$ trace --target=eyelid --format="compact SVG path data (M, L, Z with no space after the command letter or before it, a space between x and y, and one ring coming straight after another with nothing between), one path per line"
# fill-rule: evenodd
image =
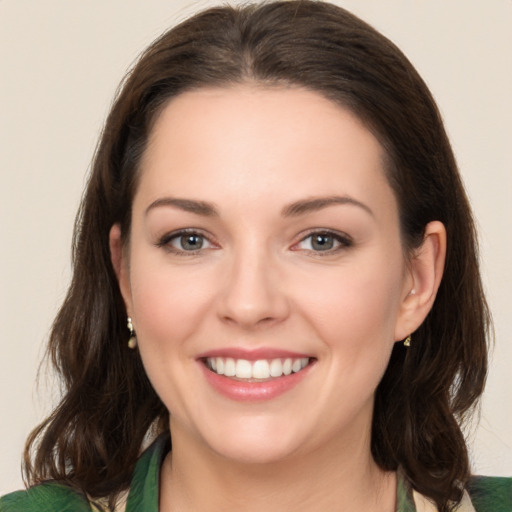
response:
M219 244L214 239L212 235L199 228L181 228L165 234L159 238L155 245L177 255L193 256L205 251L219 248ZM353 244L352 237L343 232L331 229L321 228L314 228L300 234L300 238L289 248L293 251L305 251L319 256L330 255L344 249L350 248ZM181 250L171 245L171 242L179 237L188 234L195 234L205 239L211 246L189 251ZM336 247L322 251L316 251L312 249L302 249L297 246L314 235L323 235L331 237L339 244Z
M314 228L300 235L300 239L292 245L291 250L297 251L301 250L309 252L319 256L330 255L344 249L350 248L353 244L353 238L346 234L346 233L330 229ZM298 245L314 235L325 235L333 238L340 244L336 247L323 251L317 251L310 249L302 249L298 248Z
M219 247L211 235L204 232L204 230L197 228L183 228L181 229L175 230L165 234L159 238L155 245L177 255L191 256L196 255L204 251L214 249ZM211 247L202 248L190 251L181 250L171 245L172 241L186 234L195 234L207 240Z

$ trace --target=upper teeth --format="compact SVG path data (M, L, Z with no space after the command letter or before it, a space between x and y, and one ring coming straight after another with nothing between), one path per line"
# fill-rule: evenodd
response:
M211 357L206 360L209 368L217 374L244 379L267 379L271 377L280 377L284 375L288 375L299 371L308 365L309 361L308 357L293 359L293 358L265 360L265 359L253 361L242 359L215 357Z

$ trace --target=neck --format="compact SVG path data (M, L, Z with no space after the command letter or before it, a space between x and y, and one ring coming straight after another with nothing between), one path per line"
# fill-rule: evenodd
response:
M369 434L345 441L334 438L331 443L306 454L297 454L276 462L255 464L229 460L213 452L208 448L196 442L179 429L172 429L173 451L166 457L161 473L160 512L186 512L198 510L209 512L232 510L279 512L292 509L296 512L345 511L368 511L390 512L395 510L396 492L396 474L382 471L374 462L370 452Z

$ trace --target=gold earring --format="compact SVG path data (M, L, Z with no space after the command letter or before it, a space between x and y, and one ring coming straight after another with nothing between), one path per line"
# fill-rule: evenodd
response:
M403 345L406 347L410 347L411 343L411 335L410 335L404 340Z
M135 332L133 326L131 317L127 317L127 325L128 329L130 332L130 337L128 341L128 347L131 349L135 349L137 345L137 340Z

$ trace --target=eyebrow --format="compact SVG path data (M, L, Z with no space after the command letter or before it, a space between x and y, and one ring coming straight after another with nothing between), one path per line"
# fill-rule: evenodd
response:
M214 204L208 202L188 199L184 199L169 197L165 197L156 200L147 207L145 212L146 216L152 209L163 206L170 206L195 214L208 217L219 216L218 212Z
M329 196L325 197L315 197L308 199L296 201L284 207L281 214L285 217L293 217L316 211L335 205L350 205L358 207L362 209L373 217L375 216L372 210L365 204L349 196Z
M294 217L326 208L335 205L350 205L358 207L362 209L373 217L375 216L372 210L365 204L349 196L328 196L326 197L317 197L296 201L284 207L281 212L282 217ZM165 197L156 200L147 207L145 213L146 215L154 208L165 206L169 206L177 208L190 213L208 217L218 217L219 213L215 205L209 202L196 200L169 197Z

